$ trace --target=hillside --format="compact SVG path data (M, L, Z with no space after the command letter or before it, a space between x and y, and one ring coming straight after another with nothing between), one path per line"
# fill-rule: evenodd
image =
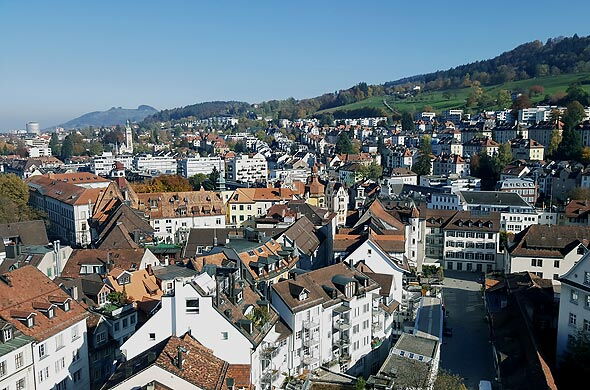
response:
M337 117L345 113L362 109L374 109L381 110L386 115L391 115L392 111L385 105L384 101L398 113L406 111L411 112L422 111L425 106L430 106L434 111L438 112L449 109L460 108L465 108L465 102L471 92L471 88L451 88L421 93L413 97L403 99L386 95L374 96L355 103L329 109L317 111L317 114L332 113ZM483 87L484 91L492 96L501 90L515 91L520 90L525 91L533 85L541 85L544 89L544 93L531 98L532 102L537 103L544 99L546 95L551 95L564 91L573 83L579 83L586 91L590 92L590 72L579 73L540 77L502 83ZM488 106L489 110L500 107ZM451 97L445 97L447 92Z
M203 119L218 116L230 115L233 116L245 116L251 108L250 104L245 102L231 101L214 101L212 102L207 102L190 105L183 107L163 110L152 115L146 118L145 122L147 123L151 122L177 120L185 118Z
M141 105L136 109L127 109L119 107L112 107L111 109L104 111L98 111L87 113L58 126L66 129L81 128L92 126L96 127L105 126L122 125L128 120L135 122L141 121L148 116L158 112L155 108L147 105Z

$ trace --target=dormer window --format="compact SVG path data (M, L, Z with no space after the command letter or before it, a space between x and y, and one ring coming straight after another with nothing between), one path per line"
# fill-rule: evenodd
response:
M305 289L303 289L300 293L298 299L299 301L303 301L307 299L309 295L308 291Z
M54 307L52 307L47 310L47 317L51 319L52 318L55 316L55 311Z
M69 300L65 302L64 302L63 306L63 310L66 312L68 312L70 309L70 304Z
M26 326L29 328L33 328L35 325L35 319L33 315L30 315L26 320Z
M2 331L2 341L5 342L6 342L12 339L13 335L13 330L10 326Z

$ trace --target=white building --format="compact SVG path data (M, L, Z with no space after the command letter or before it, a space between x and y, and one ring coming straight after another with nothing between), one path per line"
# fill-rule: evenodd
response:
M0 378L0 388L5 389L19 389L34 388L35 378L35 372L33 366L33 350L32 345L35 341L34 338L25 335L8 322L0 319L0 347L2 351L0 358L0 365L3 374Z
M133 166L133 157L129 156L119 155L115 157L112 152L103 152L103 154L99 156L94 156L90 166L93 173L97 175L106 176L110 173L113 168L115 161L121 162L126 169L131 169Z
M133 162L133 168L139 172L142 173L154 175L167 174L177 174L177 159L169 154L152 156L151 154L146 154L144 155L139 155L134 157Z
M336 226L345 226L346 222L347 214L348 210L349 196L348 192L342 183L338 182L330 182L326 187L326 201L328 209L336 214Z
M374 363L370 355L373 349L373 299L380 300L380 285L360 272L348 267L343 263L337 264L302 274L293 273L290 279L274 284L271 291L271 302L283 320L292 331L294 336L288 346L287 362L290 373L299 374L306 370L313 370L323 365L335 371L345 372L354 375L364 375L372 369Z
M29 147L28 149L28 153L29 157L33 158L44 157L48 157L52 156L52 153L51 148L47 147Z
M29 365L32 353L34 380L28 375L22 376L22 369L17 376L12 375L16 381L14 389L18 389L19 379L26 378L22 389L84 389L89 388L89 368L86 333L86 310L69 296L59 287L34 267L24 266L6 274L0 282L0 311L3 319L23 334L34 339L31 352L22 352L22 359L15 356L15 371L17 365L22 368ZM3 337L8 334L3 332Z
M226 178L232 181L252 184L258 182L266 182L268 178L268 165L265 157L261 154L258 153L252 156L244 154L226 160Z
M557 357L558 361L562 359L567 351L569 346L576 342L581 332L585 332L586 338L590 331L590 253L586 253L573 267L573 268L560 278L561 284L557 337Z
M203 157L196 156L198 157L188 157L178 160L178 174L186 178L189 178L197 174L202 174L209 175L215 169L223 176L225 176L225 162L219 156Z
M574 266L586 252L587 248L584 244L590 235L590 227L532 225L516 236L506 252L506 273L513 273L525 271L534 273L541 278L557 280Z

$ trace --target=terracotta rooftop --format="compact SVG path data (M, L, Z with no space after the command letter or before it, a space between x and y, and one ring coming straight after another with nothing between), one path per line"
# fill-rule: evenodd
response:
M509 253L513 256L537 256L561 258L579 245L581 243L588 247L590 236L590 227L567 226L555 225L551 226L545 225L531 225L521 232L515 235L513 244L510 246Z

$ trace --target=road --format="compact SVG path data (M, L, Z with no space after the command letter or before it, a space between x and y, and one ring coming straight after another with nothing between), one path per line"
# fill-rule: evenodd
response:
M453 333L452 337L444 338L441 355L441 368L463 377L469 389L478 390L479 381L483 379L493 381L495 374L494 369L492 348L489 342L489 335L488 324L484 321L485 311L481 291L481 284L476 282L478 273L462 272L445 270L445 275L443 293L443 298L447 313L447 326L452 328Z

